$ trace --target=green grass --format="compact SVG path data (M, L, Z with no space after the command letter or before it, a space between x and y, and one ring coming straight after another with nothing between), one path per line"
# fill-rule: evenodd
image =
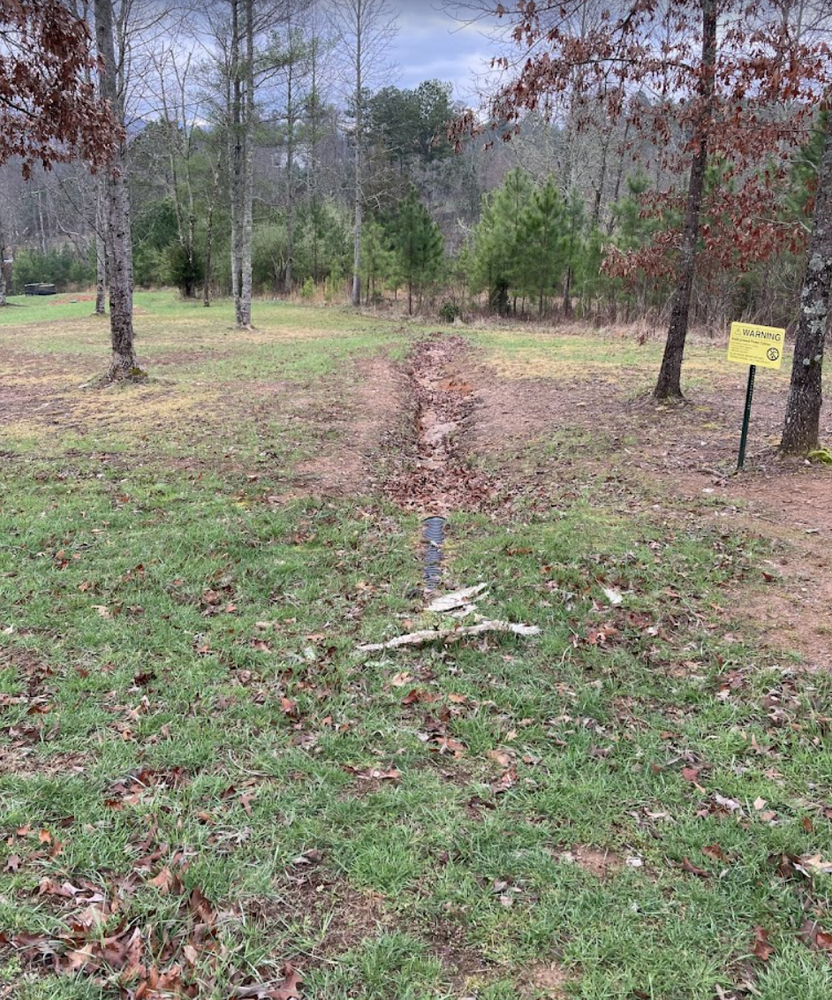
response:
M571 1000L708 1000L749 980L764 1000L826 1000L832 983L827 957L806 947L798 933L807 913L831 931L829 874L778 876L781 855L832 857L832 760L827 743L829 679L796 672L743 631L740 602L758 600L754 567L766 553L764 543L699 522L692 528L666 522L672 513L629 515L601 488L580 490L544 514L518 504L511 516L459 515L451 518L447 586L491 582L484 611L541 626L537 640L493 639L419 651L361 654L357 644L392 637L419 620L417 522L374 495L333 499L299 496L293 466L319 446L311 420L209 420L210 434L195 433L193 416L173 413L164 427L106 425L109 400L140 401L127 389L95 398L96 430L86 439L58 427L47 446L8 433L0 483L0 762L10 762L0 778L0 931L58 930L74 911L68 900L37 891L42 879L94 884L109 893L118 878L134 878L120 915L129 925L185 939L184 899L195 886L226 916L216 931L226 951L198 950L203 997L226 1000L240 970L276 979L288 959L305 972L305 995L323 1000L554 997L536 970L557 962ZM250 406L260 390L250 379L300 380L305 393L350 395L356 355L407 350L407 335L344 314L286 307L287 333L275 335L283 306L266 311L264 343L237 342L216 317L200 321L206 341L227 338L223 362L192 357L172 370L178 392L189 393L198 379L218 379ZM22 1000L98 1000L119 995L114 982L34 972L0 945L0 971ZM147 352L158 358L174 337L189 338L188 309L165 296L147 295ZM44 326L26 349L55 355L54 370L92 334L87 329L59 340ZM577 846L609 850L609 870L601 876L568 859ZM182 862L181 885L165 896L149 879ZM751 954L755 926L767 930L774 952L766 962ZM458 755L440 752L442 734L454 740ZM621 606L610 606L604 586L623 593ZM316 333L300 343L290 324ZM44 829L61 849L39 842ZM424 700L402 704L413 688ZM685 857L705 875L683 870Z

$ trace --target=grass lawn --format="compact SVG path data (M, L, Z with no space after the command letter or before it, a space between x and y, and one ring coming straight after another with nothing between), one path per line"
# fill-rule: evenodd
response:
M0 422L0 998L58 1000L264 997L375 1000L562 998L573 1000L826 1000L832 993L832 768L829 677L758 641L752 618L777 583L763 580L776 543L710 516L707 496L693 514L654 480L613 482L609 457L554 479L526 467L592 451L587 437L553 425L522 452L523 478L504 454L470 455L500 477L509 503L450 516L445 587L491 584L480 608L490 616L541 626L538 638L480 637L443 647L368 653L357 650L424 624L418 516L401 512L378 485L397 469L381 446L363 459L378 475L341 490L320 487L315 469L353 451L380 368L402 374L420 327L333 310L262 304L255 309L256 332L233 332L231 307L186 306L168 293L137 294L139 355L152 380L104 390L80 388L107 364L106 327L68 297L0 311L0 380L9 401ZM659 348L627 348L615 363L603 338L526 339L515 331L465 331L480 377L515 379L530 355L536 380L621 376L632 393L650 382ZM727 373L720 350L702 345L692 352L694 378ZM377 434L405 444L412 421L404 382L401 414Z

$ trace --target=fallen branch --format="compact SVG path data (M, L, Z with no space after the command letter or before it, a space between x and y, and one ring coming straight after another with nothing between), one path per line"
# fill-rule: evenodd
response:
M432 642L455 642L462 638L492 632L515 634L522 636L539 635L540 627L497 620L485 620L475 625L444 629L428 629L402 635L383 643L365 644L358 647L360 651L376 651L413 646L417 647Z
M469 606L472 598L477 596L487 589L489 583L483 583L459 590L434 598L426 607L427 612L447 612L460 607Z

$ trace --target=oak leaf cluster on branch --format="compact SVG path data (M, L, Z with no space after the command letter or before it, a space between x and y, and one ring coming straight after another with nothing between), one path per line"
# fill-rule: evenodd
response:
M108 105L97 96L91 77L95 66L88 27L59 0L0 0L0 163L19 156L25 178L29 176L34 165L40 163L46 170L55 162L80 156L96 168L109 160L121 133Z

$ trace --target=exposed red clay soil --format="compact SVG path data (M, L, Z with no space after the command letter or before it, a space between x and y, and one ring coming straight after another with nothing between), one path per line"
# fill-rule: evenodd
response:
M436 334L429 339L416 343L410 358L409 377L415 414L416 455L384 484L387 495L405 509L428 515L444 515L453 510L478 510L493 494L494 486L486 474L471 467L467 462L460 441L471 420L474 406L473 385L460 376L460 366L470 348L461 337Z
M623 858L608 850L587 845L576 845L565 851L559 853L560 860L576 864L582 869L600 879L604 879L620 871L624 866Z
M480 365L467 376L476 384L476 420L469 431L468 446L513 479L517 488L541 489L541 482L566 482L605 477L619 486L624 504L642 512L669 498L696 517L715 519L727 530L749 531L772 541L778 551L770 571L775 578L748 615L771 649L800 652L808 668L832 669L832 469L778 459L774 449L781 427L788 386L781 382L773 389L760 379L755 394L746 470L733 476L744 403L744 374L716 377L707 387L692 389L684 406L664 405L651 398L631 399L627 384L614 384L602 373L590 373L581 381L547 378L501 379L490 366ZM832 414L827 407L822 420L822 440L832 440ZM559 433L565 438L562 449L541 447Z
M564 1000L567 996L566 987L575 977L557 963L538 963L526 969L521 978L523 990L521 996L530 996L552 998L552 1000Z

